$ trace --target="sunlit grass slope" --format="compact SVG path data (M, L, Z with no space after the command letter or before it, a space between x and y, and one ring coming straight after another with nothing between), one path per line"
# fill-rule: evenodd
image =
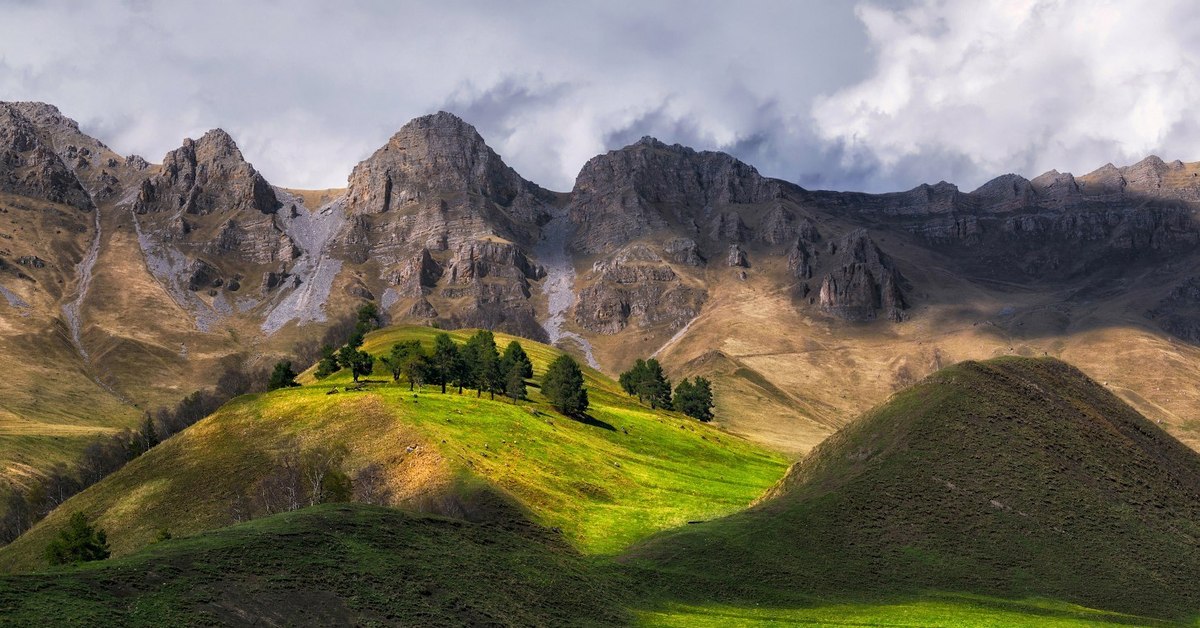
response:
M179 536L228 525L234 496L247 490L272 467L272 457L292 441L302 448L343 445L349 450L348 472L376 462L384 467L397 505L469 517L473 506L461 488L483 482L513 497L536 523L561 530L567 541L586 554L611 554L654 532L735 512L747 506L785 473L785 458L674 413L654 412L635 403L600 373L584 369L592 405L586 422L563 417L544 403L535 387L530 386L530 400L517 403L476 397L474 392L443 394L428 386L414 395L405 384L394 385L380 368L366 391L327 393L332 388L344 389L350 377L340 374L320 382L303 376L306 386L239 398L71 500L19 540L0 550L0 569L29 569L41 565L40 551L73 511L84 511L107 531L115 554L126 554L149 543L163 527ZM431 344L436 330L419 327L382 330L368 335L364 349L381 356L398 340L416 338ZM536 381L557 350L521 339L534 364ZM465 331L453 334L460 342L471 334ZM512 338L496 335L502 346Z
M796 609L796 617L819 616L821 608L837 604L890 603L938 590L1018 600L1044 598L1124 613L1174 620L1195 619L1200 609L1200 457L1077 370L1054 359L1002 358L955 365L900 393L825 442L793 468L768 499L749 511L716 521L669 532L633 549L627 562L653 597L649 611L662 601L702 607L719 601L729 606Z
M0 626L361 625L610 625L630 621L611 588L589 571L587 560L551 532L521 521L520 512L489 523L475 523L372 506L343 504L319 506L161 543L125 557L35 574L0 576Z
M831 626L880 626L926 628L1069 628L1103 625L1173 625L1169 622L1142 617L1104 611L1048 600L1013 601L974 595L931 593L903 599L850 603L823 603L816 601L809 607L776 608L760 606L742 607L723 605L669 605L665 608L641 612L637 614L638 625L668 628L741 628L806 625Z

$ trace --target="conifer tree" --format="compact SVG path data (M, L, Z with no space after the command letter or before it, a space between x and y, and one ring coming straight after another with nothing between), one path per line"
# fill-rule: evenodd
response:
M543 378L541 386L542 392L556 409L569 416L583 415L589 405L587 392L583 385L584 381L581 370L575 360L566 355L562 355L552 362Z

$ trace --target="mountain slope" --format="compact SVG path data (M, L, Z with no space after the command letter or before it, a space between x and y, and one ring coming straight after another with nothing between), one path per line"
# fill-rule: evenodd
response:
M14 543L0 549L0 569L28 569L41 565L41 550L71 511L84 511L106 529L115 553L126 554L151 542L161 528L188 534L232 524L239 495L253 496L258 482L272 473L291 449L343 446L348 450L344 470L352 475L373 464L379 468L391 504L470 519L482 518L474 496L481 486L490 486L515 500L535 523L558 528L569 542L585 553L612 554L653 532L695 520L721 516L745 507L784 473L784 458L676 413L650 411L623 393L615 383L593 370L584 371L592 405L586 422L567 418L552 410L531 386L531 400L517 404L427 387L413 394L406 384L393 384L380 368L367 391L327 393L351 383L345 373L301 387L239 398L70 500ZM429 345L438 330L424 327L387 329L369 334L364 348L377 355L385 354L395 342L415 338ZM558 350L523 339L538 378ZM505 345L512 337L498 335L498 342ZM469 332L453 334L461 343Z
M365 625L419 624L424 625L616 625L630 621L611 585L589 572L587 562L554 534L522 521L519 511L499 522L473 523L439 517L422 516L379 507L343 504L322 506L274 516L192 537L159 543L137 554L75 569L58 569L34 575L0 576L0 625L114 625L137 626L186 625Z
M725 519L662 535L632 550L630 563L659 581L677 600L810 606L814 600L880 599L940 590L1013 598L1048 597L1105 609L1167 619L1194 617L1200 608L1200 457L1074 368L1055 360L1007 358L952 366L906 390L821 444L753 509Z

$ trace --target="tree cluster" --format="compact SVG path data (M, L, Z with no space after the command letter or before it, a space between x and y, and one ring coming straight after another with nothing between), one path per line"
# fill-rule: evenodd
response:
M374 369L375 359L372 355L361 349L366 333L378 327L381 321L381 315L375 303L369 302L359 308L355 316L331 327L326 333L324 343L319 350L321 358L314 374L317 379L323 379L343 369L350 370L354 382L358 382L360 377L369 376Z
M633 367L619 376L619 384L629 395L638 397L639 401L648 404L654 409L671 407L671 385L657 359L652 358L647 360L638 359Z
M712 409L714 405L712 388L709 380L698 376L691 380L686 378L677 385L673 394L670 381L666 376L660 363L654 359L637 360L631 369L620 374L619 383L625 392L654 409L663 408L673 409L701 421L711 421L713 417Z
M712 409L714 405L711 382L705 378L697 376L693 380L683 379L676 387L672 401L672 406L675 410L701 421L706 422L713 420Z

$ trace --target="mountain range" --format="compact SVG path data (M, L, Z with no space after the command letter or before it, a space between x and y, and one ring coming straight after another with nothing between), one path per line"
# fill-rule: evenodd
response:
M222 364L267 364L307 346L364 302L376 302L389 322L493 329L555 344L613 375L640 357L659 356L674 377L702 374L715 380L718 422L729 431L798 456L859 414L947 363L1005 355L1052 356L1070 361L1190 447L1200 447L1200 388L1200 163L1165 162L1156 157L1079 176L1052 171L1031 180L1007 173L968 193L944 182L885 195L811 190L770 177L727 154L665 144L650 137L587 161L569 192L548 191L511 169L470 124L445 111L412 120L350 173L344 190L291 190L271 185L220 128L184 141L155 164L142 157L118 155L50 104L0 102L0 352L11 366L0 386L0 458L5 481L19 483L73 457L95 434L135 424L144 410L165 405L210 382Z

